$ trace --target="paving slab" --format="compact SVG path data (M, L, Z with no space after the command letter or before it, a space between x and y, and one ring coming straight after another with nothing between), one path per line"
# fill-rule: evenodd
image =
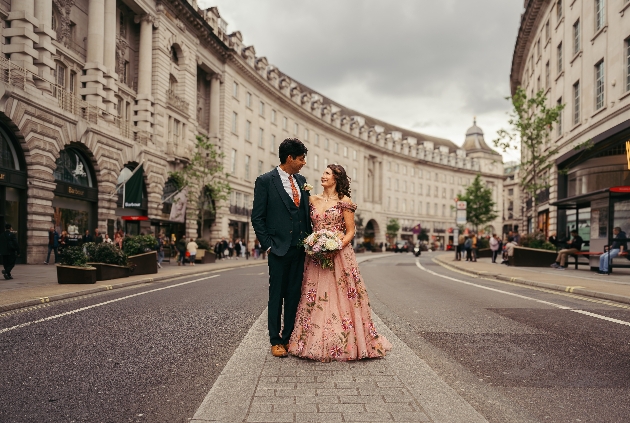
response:
M477 262L455 261L452 254L441 254L434 259L439 264L482 277L490 278L576 294L630 304L630 269L614 269L614 273L609 275L598 275L584 267L577 270L571 268L564 270L558 270L548 267L515 267L492 263L490 258L479 258Z
M377 315L373 314L374 321L381 334L388 338L393 345L392 351L383 359L346 362L321 363L292 357L282 359L273 357L269 350L267 328L267 311L265 310L251 328L190 421L195 423L210 422L397 422L481 423L487 421L448 385L419 357L405 344L389 330ZM321 383L327 384L325 388L312 386Z

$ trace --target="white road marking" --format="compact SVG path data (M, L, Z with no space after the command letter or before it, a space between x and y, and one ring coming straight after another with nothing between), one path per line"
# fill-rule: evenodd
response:
M39 323L45 322L81 312L94 308L106 305L127 299L151 293L159 291L173 288L197 282L218 277L221 275L213 275L193 280L151 290L130 295L103 302L80 308L59 314L36 320L9 327L8 328L0 329L0 334Z
M630 326L630 322L612 318L583 310L575 309L551 302L538 299L493 288L465 281L455 278L437 273L427 269L420 264L419 260L416 260L416 266L422 270L435 276L450 280L456 282L475 287L519 298L544 304L560 309L574 312L607 321L617 323L623 325Z

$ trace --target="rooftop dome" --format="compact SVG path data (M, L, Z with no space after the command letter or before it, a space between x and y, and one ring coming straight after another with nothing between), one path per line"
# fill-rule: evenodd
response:
M471 128L467 129L465 141L462 148L468 152L481 151L493 154L500 155L486 144L484 138L483 130L476 125L476 117Z

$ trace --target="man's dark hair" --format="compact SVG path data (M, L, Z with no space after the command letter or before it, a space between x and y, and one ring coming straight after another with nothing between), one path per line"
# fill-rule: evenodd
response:
M9 230L12 229L12 225L10 223L6 223L8 224L5 224L5 230Z
M281 164L285 164L289 155L294 159L302 155L306 155L308 151L306 147L299 139L295 138L287 138L279 145L279 157Z
M509 238L508 236L508 242L513 242L514 241L514 237L510 236Z
M571 230L570 234L571 233L572 234L576 234L577 236L578 232L577 230Z

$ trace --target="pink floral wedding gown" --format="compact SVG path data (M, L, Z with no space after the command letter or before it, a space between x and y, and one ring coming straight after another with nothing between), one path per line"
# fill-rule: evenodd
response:
M392 347L389 341L377 332L371 317L371 312L367 292L361 276L352 246L348 245L334 256L334 269L323 269L307 256L305 266L301 297L298 307L295 325L289 344L289 353L295 356L321 361L343 361L383 357ZM357 205L339 202L334 206L328 209L321 216L311 204L310 211L314 231L325 229L346 232L343 210L356 211Z

